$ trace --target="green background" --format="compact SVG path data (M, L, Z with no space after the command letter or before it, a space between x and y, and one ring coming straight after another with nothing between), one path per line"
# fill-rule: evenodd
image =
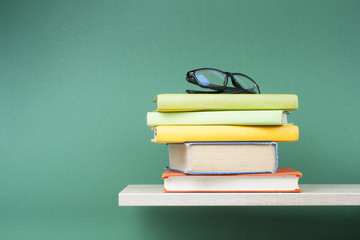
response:
M280 167L291 167L304 173L300 183L359 184L359 120L360 1L101 1L0 1L0 233L0 239L240 239L261 239L348 238L359 234L360 207L117 207L117 194L128 184L160 184L162 171L168 162L166 145L150 143L152 133L146 125L146 112L156 109L152 100L158 93L183 93L185 89L197 89L184 81L185 73L189 70L202 67L212 67L232 72L241 72L249 75L258 83L263 93L293 93L299 95L299 110L291 114L290 120L300 126L300 141L295 143L279 143Z

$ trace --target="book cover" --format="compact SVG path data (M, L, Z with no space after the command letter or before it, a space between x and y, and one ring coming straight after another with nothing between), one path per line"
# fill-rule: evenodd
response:
M298 141L299 135L299 131L297 125L285 125L281 126L158 126L151 129L154 131L154 138L151 142L164 143L173 143L196 142L210 142L251 141L260 141L283 142L293 142Z
M147 125L151 127L161 125L165 126L178 125L282 125L287 124L287 112L280 110L266 110L262 111L210 111L188 112L147 112Z
M164 192L243 192L301 192L298 183L299 178L302 177L302 173L289 168L280 168L274 173L252 174L219 175L189 175L174 171L168 170L163 173L162 177L164 180Z
M229 110L278 110L293 111L298 108L298 97L294 94L159 94L154 100L157 104L157 111L171 112L174 111L206 111Z
M246 173L250 174L255 173L272 173L276 172L278 164L278 148L276 142L196 142L194 143L182 143L168 144L169 148L169 167L166 169L182 172L188 174L206 175L223 174L242 174Z

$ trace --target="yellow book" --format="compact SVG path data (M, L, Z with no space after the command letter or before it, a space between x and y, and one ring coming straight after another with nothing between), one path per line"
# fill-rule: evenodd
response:
M154 134L154 138L151 142L164 143L173 143L196 142L214 142L229 141L227 142L236 141L263 141L286 142L293 142L298 141L299 135L298 126L292 125L286 125L282 126L158 126L153 128Z
M298 97L294 94L159 94L154 100L157 104L157 111L162 112L196 111L213 111L246 110L278 110L293 111L298 109Z

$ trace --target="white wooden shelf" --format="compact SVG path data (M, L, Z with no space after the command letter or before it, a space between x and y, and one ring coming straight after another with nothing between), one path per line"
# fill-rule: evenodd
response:
M119 206L360 206L360 184L304 184L299 186L304 191L300 193L162 193L163 185L129 185L119 193Z

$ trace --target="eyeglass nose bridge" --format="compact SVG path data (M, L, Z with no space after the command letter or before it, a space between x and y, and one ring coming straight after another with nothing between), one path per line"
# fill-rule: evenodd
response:
M225 72L226 77L234 78L232 74L232 73L229 72Z

